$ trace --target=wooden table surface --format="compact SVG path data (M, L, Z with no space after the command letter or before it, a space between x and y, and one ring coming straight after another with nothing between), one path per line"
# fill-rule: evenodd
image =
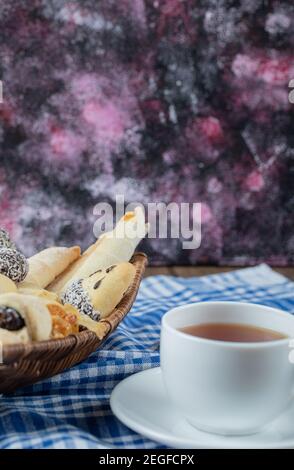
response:
M145 275L146 276L161 274L186 277L197 276L201 276L210 274L214 274L222 272L228 272L237 269L242 269L237 267L229 267L207 266L196 266L198 267L190 266L170 266L164 267L147 267ZM290 279L294 280L294 267L274 267L273 269L278 272L284 275Z

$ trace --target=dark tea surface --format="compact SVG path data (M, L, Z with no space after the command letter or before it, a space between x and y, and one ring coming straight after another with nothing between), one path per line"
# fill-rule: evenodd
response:
M235 323L201 323L203 324L192 325L179 329L181 331L187 334L198 337L220 341L237 342L262 342L286 339L287 336L274 330L254 326Z

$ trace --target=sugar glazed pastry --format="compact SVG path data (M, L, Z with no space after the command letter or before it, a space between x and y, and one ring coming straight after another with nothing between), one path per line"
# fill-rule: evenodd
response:
M22 342L27 343L31 341L40 341L55 338L62 338L70 334L78 333L78 312L71 306L65 306L53 301L34 296L11 293L0 295L0 341L4 344L9 344Z
M24 255L17 251L11 248L0 248L0 273L6 276L10 279L15 282L20 282L24 280L28 272L28 263Z
M92 320L97 321L103 319L109 315L120 301L124 295L134 278L135 272L135 268L131 263L125 262L117 265L113 265L105 269L99 269L86 278L73 281L68 287L62 297L62 302L70 304L77 308L81 315L88 315Z

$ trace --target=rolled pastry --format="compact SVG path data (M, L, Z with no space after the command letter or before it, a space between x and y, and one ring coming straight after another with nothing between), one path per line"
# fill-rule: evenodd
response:
M70 334L77 333L79 328L78 325L78 311L70 305L65 306L54 300L43 297L28 295L23 295L19 294L22 298L23 303L28 307L27 315L29 316L32 341L58 338L62 338ZM39 312L43 312L40 316Z
M74 274L82 265L85 261L95 249L99 241L98 239L95 243L88 247L86 251L75 261L68 266L52 283L47 286L47 290L55 293L59 293L62 289L65 284L72 278Z
M35 296L18 294L22 298L21 300L26 308L26 312L29 322L29 328L32 341L38 341L47 340L51 338L52 330L52 320L49 312L44 301L40 298Z
M51 333L52 325L51 317L42 300L36 297L28 296L23 296L16 293L0 294L0 341L4 344L10 344L22 342L25 343L35 340L44 340L49 338Z
M13 292L17 292L17 288L14 282L6 276L2 274L0 274L0 295L3 294Z
M17 294L12 293L0 295L0 341L4 344L10 344L22 342L27 343L30 341L40 341L55 338L62 338L70 334L77 333L79 329L78 321L79 315L78 311L73 307L69 305L63 305L53 300L31 295Z
M54 247L48 248L36 254L28 259L29 266L29 270L25 280L20 285L21 288L37 288L41 289L47 286L76 259L80 256L80 247L78 246L68 248L64 247Z
M70 304L77 308L82 315L88 315L93 321L98 321L108 316L120 301L130 285L134 278L135 272L135 268L131 263L125 262L117 265L113 265L105 269L99 269L88 277L84 279L79 279L72 282L67 288L62 297L62 302Z
M49 301L49 300L54 301L58 301L58 296L57 294L44 289L40 289L32 287L19 287L19 288L15 290L20 294L26 295L30 295L39 297ZM0 280L0 286L1 284L1 278Z
M148 230L148 224L145 224L145 219L143 210L139 206L132 212L127 212L118 223L114 230L103 234L90 250L79 265L77 269L74 269L70 277L63 278L64 283L59 282L57 291L54 285L49 286L48 289L57 292L61 295L73 281L86 278L99 269L103 269L111 265L129 261L134 252L136 247L140 241L146 234Z
M0 295L0 344L27 343L31 340L31 336L28 329L27 320L26 309L21 300L17 294L8 294L4 295Z

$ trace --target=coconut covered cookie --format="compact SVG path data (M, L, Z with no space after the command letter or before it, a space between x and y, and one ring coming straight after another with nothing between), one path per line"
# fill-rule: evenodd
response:
M0 248L0 273L6 276L10 279L15 282L20 282L24 280L28 272L28 263L24 255L17 251L13 249L9 248Z

